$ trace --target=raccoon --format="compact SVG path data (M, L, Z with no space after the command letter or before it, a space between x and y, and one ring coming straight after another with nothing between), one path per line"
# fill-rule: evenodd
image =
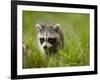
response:
M64 47L64 36L62 30L60 28L60 24L53 24L49 23L46 23L42 24L36 24L36 26L38 33L38 43L41 51L46 54L52 54L56 53Z

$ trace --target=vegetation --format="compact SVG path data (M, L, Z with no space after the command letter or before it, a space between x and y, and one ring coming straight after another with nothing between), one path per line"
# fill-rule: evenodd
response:
M66 13L46 12L28 11L23 11L23 40L24 42L28 47L31 51L31 52L24 56L23 59L23 68L34 68L51 67L57 67L74 66L85 66L89 65L90 61L89 47L90 44L89 39L90 32L89 31L89 14L75 13ZM49 55L43 56L39 50L39 48L37 42L37 31L35 25L37 23L42 21L43 22L48 21L60 24L62 29L64 33L65 47L56 54L52 55Z

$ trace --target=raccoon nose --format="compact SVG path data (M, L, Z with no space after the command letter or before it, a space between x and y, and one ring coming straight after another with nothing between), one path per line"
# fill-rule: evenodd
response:
M44 46L44 49L48 48L46 47L48 46Z

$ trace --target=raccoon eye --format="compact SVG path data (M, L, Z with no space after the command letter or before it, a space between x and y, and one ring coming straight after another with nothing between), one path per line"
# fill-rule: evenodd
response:
M44 42L44 38L40 38L40 43L42 44Z
M52 44L54 44L56 42L56 38L48 38L48 42Z

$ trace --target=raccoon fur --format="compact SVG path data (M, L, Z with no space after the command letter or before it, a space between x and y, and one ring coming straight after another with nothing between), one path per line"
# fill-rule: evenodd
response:
M37 35L38 39L38 43L41 51L46 54L52 54L56 53L64 47L64 36L59 24L43 23L45 24L36 24L36 26L38 33L38 37Z

